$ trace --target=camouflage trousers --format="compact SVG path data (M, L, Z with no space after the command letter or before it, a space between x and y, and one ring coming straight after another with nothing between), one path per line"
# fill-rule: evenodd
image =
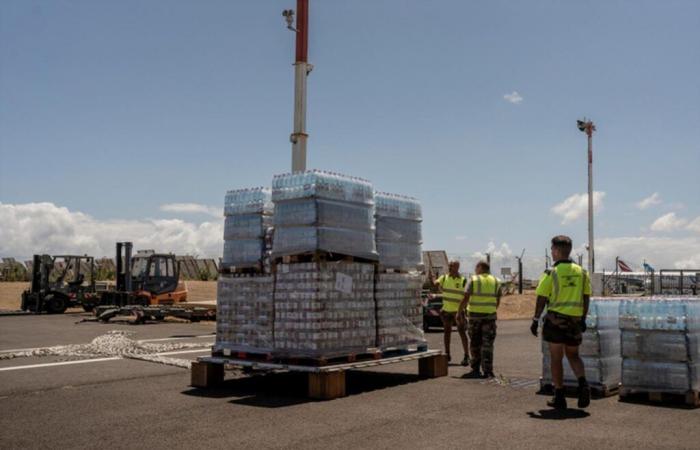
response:
M484 373L493 372L493 359L494 343L496 335L496 320L488 318L479 318L469 317L468 322L468 332L470 343L471 368L478 371L480 366Z

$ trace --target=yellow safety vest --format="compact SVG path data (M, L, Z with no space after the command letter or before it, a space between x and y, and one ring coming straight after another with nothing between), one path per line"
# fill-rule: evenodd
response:
M495 315L497 311L497 301L499 289L499 283L496 277L490 274L472 275L471 282L471 289L467 311L473 313Z
M442 309L446 312L457 312L460 304L464 296L464 291L466 280L465 278L461 276L453 277L448 274L440 276L437 280L442 289L443 305Z
M591 294L590 280L587 271L577 264L570 261L563 261L556 263L551 270L542 277L538 286L537 295L542 295L548 297L548 301L547 310L568 316L581 318L583 315L583 296Z

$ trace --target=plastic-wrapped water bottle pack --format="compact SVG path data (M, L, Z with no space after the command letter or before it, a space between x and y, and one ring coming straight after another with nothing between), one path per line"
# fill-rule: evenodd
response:
M410 220L399 219L391 217L384 217L377 215L375 223L376 225L376 238L378 242L408 243L420 246L422 243L422 226L421 222Z
M318 250L370 259L376 259L376 253L374 245L374 232L349 229L321 227L282 227L275 229L275 237L273 247L273 256L301 254Z
M602 298L591 298L588 314L586 318L587 330L583 335L583 339L579 352L584 362L587 380L593 385L601 387L613 388L619 384L621 377L621 369L619 315L620 301ZM543 339L542 343L543 363L543 382L552 384L549 350L547 344ZM564 361L564 385L569 386L577 386L578 382L567 361Z
M313 226L363 230L371 232L374 228L373 219L373 209L371 205L363 205L338 201L313 198L300 199L278 202L275 207L275 218L274 222L276 227L305 226Z
M265 187L257 187L255 188L250 188L227 191L225 199L224 215L245 214L271 214L273 210L273 206L270 189Z
M422 328L423 319L421 298L422 276L418 273L379 273L376 280L375 290L377 325L377 345L383 349L396 346L415 345L421 345L426 342Z
M271 234L273 204L271 200L271 192L269 188L258 187L228 191L225 197L224 247L223 252L222 264L228 267L233 266L238 268L261 267L269 255L270 243L268 238Z
M275 235L272 252L274 257L322 251L377 260L375 241L373 209L373 189L368 181L338 174L318 171L308 172L280 175L274 177L272 195L275 207L274 219Z
M272 216L260 214L238 214L225 216L224 229L224 240L255 239L263 239L268 228L272 227Z
M272 184L272 202L279 202L287 200L303 198L318 198L343 201L351 203L373 205L374 199L374 193L372 185L369 181L360 178L319 170L309 170L311 171L283 174L274 176Z
M274 280L273 276L256 276L236 277L221 275L218 280L217 301L217 329L214 350L219 351L269 352L273 350L273 302Z
M261 238L259 239L235 240L228 240L224 241L224 246L222 262L223 266L250 267L260 265L266 252L265 240Z
M390 193L376 192L375 197L376 205L375 209L376 239L380 265L384 268L406 270L415 270L422 260L422 237L421 220L422 216L420 203L415 199Z
M623 363L622 384L627 389L649 391L674 392L682 393L692 389L696 390L700 388L700 373L697 368L700 363L700 299L696 297L650 297L642 299L624 299L620 306L620 320Z
M282 264L277 265L274 300L274 345L277 353L286 356L327 357L364 351L375 346L376 332L374 293L374 265L341 261L333 262Z
M407 270L416 270L417 266L421 264L422 258L421 245L408 243L384 242L381 241L377 243L377 249L380 259L380 266L384 268Z
M411 197L383 192L375 192L374 200L375 204L376 215L382 217L388 217L419 222L422 221L422 210L420 202L416 199Z

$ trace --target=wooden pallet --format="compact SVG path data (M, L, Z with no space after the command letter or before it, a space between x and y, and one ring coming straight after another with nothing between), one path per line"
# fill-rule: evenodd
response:
M418 269L409 270L407 269L402 269L386 268L380 265L378 267L378 271L376 271L380 274L388 274L392 273L401 274L407 274L414 273L418 272Z
M656 391L646 391L637 389L633 389L621 387L619 393L620 401L627 402L653 403L657 404L673 406L682 406L692 408L700 407L700 391L692 390L684 393L680 393Z
M224 267L223 266L219 268L219 274L229 275L233 275L234 277L241 276L256 276L265 275L262 264L252 267L238 267L234 266Z
M363 263L370 263L377 264L376 260L354 256L322 251L315 251L292 255L279 256L272 258L275 264L284 263L282 264L317 262L335 262L339 261Z
M591 391L591 398L595 399L599 399L618 395L619 391L619 386L608 386L597 384L589 384ZM536 394L545 395L554 395L554 388L553 384L545 382L540 378L540 389ZM577 394L577 386L569 385L564 386L566 396L571 397L575 397Z
M319 367L336 364L349 363L376 360L378 359L415 353L427 350L427 344L414 349L393 347L382 350L378 349L371 349L361 352L351 352L331 354L327 354L323 356L315 357L307 355L281 354L276 354L272 352L260 352L240 351L224 349L213 352L212 356L225 358L229 357L233 359L264 362L273 362L281 364L304 365Z
M191 370L191 386L201 388L209 388L221 384L224 379L224 369L229 366L275 371L281 370L306 373L308 382L307 397L314 399L327 400L346 396L346 370L376 367L388 364L412 361L418 361L419 376L426 378L433 378L446 376L448 371L447 358L443 352L438 350L427 350L420 352L366 361L358 361L339 364L333 364L322 367L271 362L260 362L242 359L215 357L203 357L192 363Z

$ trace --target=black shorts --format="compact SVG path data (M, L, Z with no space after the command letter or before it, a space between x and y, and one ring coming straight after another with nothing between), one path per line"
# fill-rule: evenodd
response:
M563 315L552 312L549 312L545 315L543 327L543 338L546 342L564 344L570 346L579 346L582 341L581 317L579 318Z

